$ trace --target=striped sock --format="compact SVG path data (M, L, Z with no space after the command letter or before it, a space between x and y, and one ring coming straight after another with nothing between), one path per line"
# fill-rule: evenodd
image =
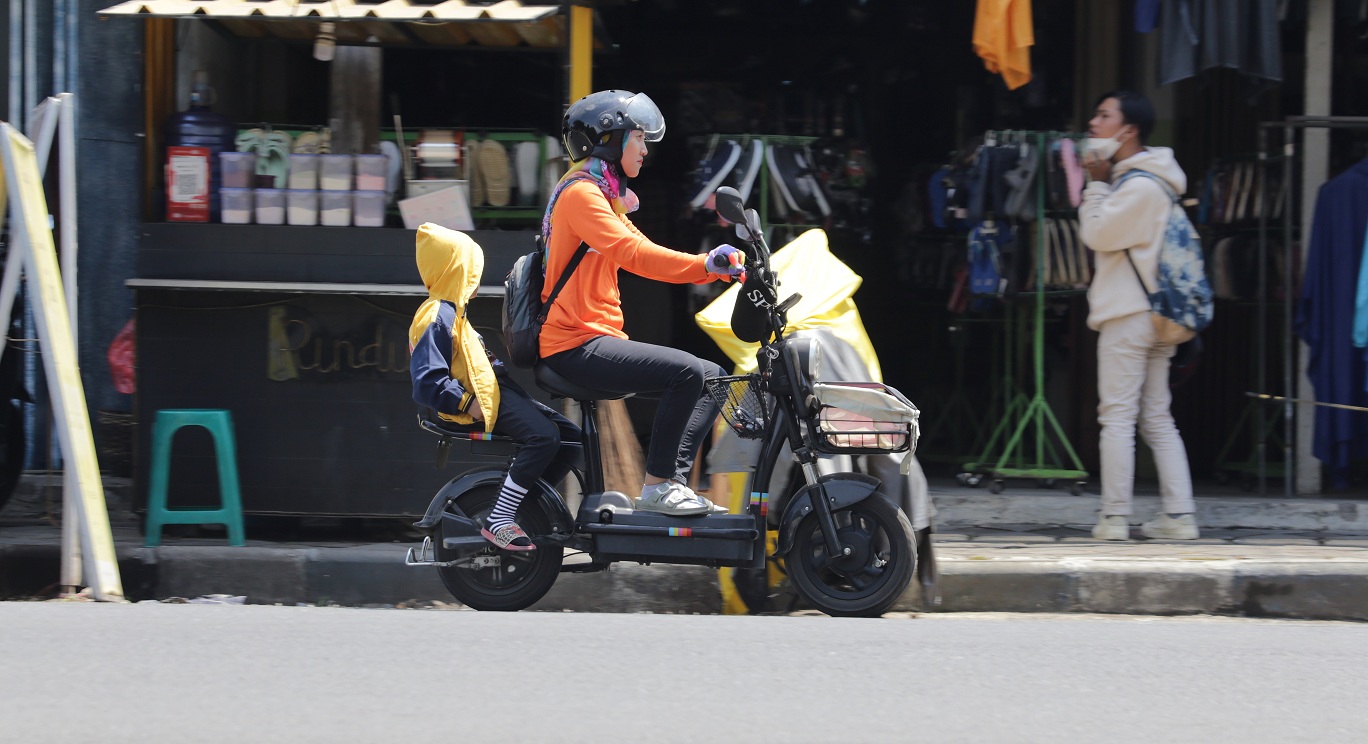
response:
M510 477L506 477L499 496L487 520L486 528L491 532L495 532L504 526L515 523L516 510L527 493L527 489L516 484Z

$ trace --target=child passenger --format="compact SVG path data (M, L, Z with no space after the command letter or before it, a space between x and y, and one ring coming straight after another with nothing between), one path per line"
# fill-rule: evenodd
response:
M580 428L560 414L529 396L509 375L503 363L487 349L468 318L468 304L480 284L484 263L483 249L467 235L429 223L417 230L416 263L430 297L419 306L409 332L413 399L444 421L513 438L522 443L510 466L497 500L482 529L482 536L499 548L514 551L536 550L530 538L515 522L517 508L539 477L556 484L569 472L572 454L562 443L581 442Z

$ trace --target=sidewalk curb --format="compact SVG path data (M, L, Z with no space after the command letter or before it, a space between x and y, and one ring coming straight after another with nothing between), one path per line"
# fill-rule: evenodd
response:
M1014 563L966 561L941 562L942 611L1063 612L1142 614L1202 614L1333 620L1368 621L1368 562L1288 561L1274 563L1249 560L1158 560L1152 559L1104 560L1068 558L1056 560L1027 560ZM902 610L924 610L920 597L910 590L895 608Z
M1292 499L1248 497L1204 497L1199 495L1195 498L1197 522L1205 529L1249 528L1282 531L1319 531L1348 534L1368 532L1368 504L1361 500L1325 498ZM958 489L952 492L939 490L932 492L938 532L954 531L956 527L992 524L1055 524L1091 525L1097 521L1098 496L1090 494L1076 496L1043 490L1033 491L1026 495L1008 492L993 494L985 489ZM1157 495L1137 494L1133 499L1133 523L1146 521L1159 511L1161 500Z
M1302 561L1062 558L1052 559L940 561L943 602L938 611L1236 615L1285 618L1368 621L1368 561ZM379 544L338 547L289 547L189 545L119 548L118 556L126 593L132 600L217 594L244 595L250 603L371 605L430 600L454 602L434 569L404 566L404 544ZM618 564L606 572L562 575L548 595L531 609L538 611L696 613L719 613L720 595L716 570L694 566ZM0 544L0 595L31 596L46 587L22 584L23 577L56 577L60 558L56 545ZM919 587L914 584L893 608L902 611L926 611Z

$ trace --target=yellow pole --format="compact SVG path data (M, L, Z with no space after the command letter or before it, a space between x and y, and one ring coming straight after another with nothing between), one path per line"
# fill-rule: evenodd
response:
M569 103L576 101L592 92L593 13L593 7L574 5L570 7L569 58Z

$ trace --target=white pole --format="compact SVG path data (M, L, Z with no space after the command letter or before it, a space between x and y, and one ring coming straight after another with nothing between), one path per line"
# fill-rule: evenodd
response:
M17 124L21 122L24 96L23 83L24 56L23 33L24 20L23 7L23 0L9 0L9 83L8 120Z
M58 173L60 228L60 267L69 316L72 341L79 358L77 263L77 220L74 121L74 96L70 93L61 93L56 97L58 126ZM63 459L64 547L63 554L62 585L69 594L79 584L94 585L94 577L88 577L82 582L83 570L79 539L76 530L80 522L73 518L80 506L80 484L76 467L64 455Z
M65 93L57 97L47 97L35 108L29 120L29 135L35 146L39 178L44 178L54 138L60 122L62 141L59 146L59 186L61 190L63 267L66 263L67 190L74 184L74 174L68 175L66 167L70 149L65 140L71 134L70 95ZM64 467L60 581L63 594L74 593L83 582L83 569L79 527L81 523L78 493L79 484L74 480L75 471ZM6 274L0 288L4 294L0 301L1 318L9 319L21 271L20 258L27 243L23 235L18 233L15 248L7 259ZM74 307L74 298L70 288L72 279L64 273L69 307ZM0 343L0 355L5 347ZM75 327L73 320L73 340Z
M74 135L75 99L72 93L61 93L56 97L60 104L58 121L59 171L60 246L61 269L65 288L68 308L71 318L71 329L73 341L79 351L79 341L77 263L77 218L76 143Z

